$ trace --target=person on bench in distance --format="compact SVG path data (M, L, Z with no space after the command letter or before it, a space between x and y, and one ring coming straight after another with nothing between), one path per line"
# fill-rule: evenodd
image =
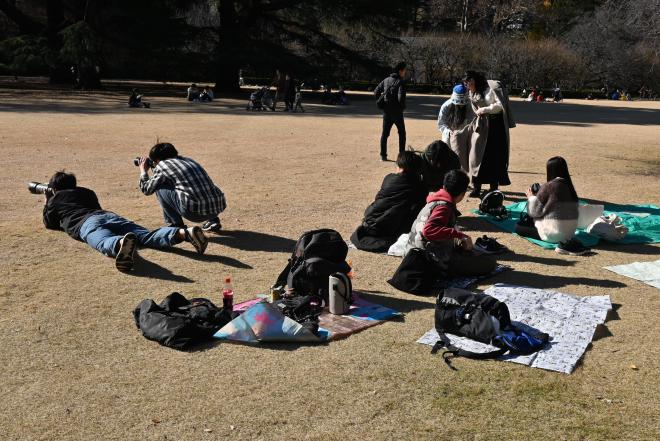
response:
M558 156L549 159L546 164L547 182L541 185L536 194L531 187L526 190L528 200L527 211L530 218L517 222L515 231L518 235L557 244L555 250L558 254L583 255L591 251L574 237L578 226L579 210L578 196L569 173L567 163L564 158Z
M158 143L151 148L148 158L142 157L139 162L140 172L139 186L144 195L150 195L155 193L162 208L166 225L176 227L185 227L184 219L193 222L204 222L201 228L205 231L220 232L221 224L218 215L226 209L226 201L223 192L216 186L202 166L190 158L179 156L178 152L171 143ZM149 167L153 167L153 175L149 177Z
M406 249L406 254L413 248L425 249L434 253L438 259L447 263L449 277L463 277L489 275L496 269L496 262L488 257L475 255L473 251L473 242L470 237L456 228L456 221L459 214L456 205L464 199L469 183L469 177L461 170L450 170L445 176L442 189L428 196L426 205L421 211L413 224Z
M409 232L413 221L424 204L427 193L425 186L421 179L421 157L410 150L399 153L397 160L397 171L386 176L374 200L365 211L362 223L351 236L351 242L359 249L372 252L386 252L392 244L394 244L400 235Z
M151 248L166 249L184 241L190 242L200 254L204 253L208 241L199 227L186 228L165 227L151 231L116 214L102 209L96 195L92 190L78 186L75 175L63 172L54 173L49 182L50 192L46 192L46 203L43 210L43 222L47 229L63 230L73 238L84 242L109 257L115 257L116 268L124 273L133 269L135 249L139 245Z

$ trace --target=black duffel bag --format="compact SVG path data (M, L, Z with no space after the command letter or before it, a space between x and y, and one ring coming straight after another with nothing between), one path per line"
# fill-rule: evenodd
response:
M181 350L202 342L209 339L236 315L232 312L219 308L209 300L205 298L195 298L188 300L182 295L176 292L169 295L159 304L150 299L146 299L139 303L133 312L136 325L144 337L157 342L165 346Z

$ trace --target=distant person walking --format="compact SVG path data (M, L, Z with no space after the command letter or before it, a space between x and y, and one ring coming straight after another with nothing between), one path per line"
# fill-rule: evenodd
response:
M400 62L395 67L395 71L381 82L374 91L378 106L383 112L383 121L381 138L380 143L380 154L382 162L387 160L387 142L392 126L396 125L399 138L399 153L405 151L406 137L405 125L403 113L405 108L406 93L405 86L405 79L407 71L406 63Z
M285 101L285 108L286 106L287 78L286 74L278 69L276 72L275 78L273 82L276 88L276 92L275 97L272 108L275 112L278 101Z

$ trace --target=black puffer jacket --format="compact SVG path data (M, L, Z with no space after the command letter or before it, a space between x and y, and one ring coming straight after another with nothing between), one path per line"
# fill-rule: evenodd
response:
M378 85L374 91L374 96L378 99L382 93L387 93L385 107L383 110L387 112L402 112L406 106L406 95L405 82L397 73L393 73L387 77Z
M420 210L424 207L427 191L417 175L405 173L394 173L386 176L381 187L373 203L366 209L362 223L351 237L351 242L360 250L375 252L384 252L397 240L400 235L409 232L412 224Z

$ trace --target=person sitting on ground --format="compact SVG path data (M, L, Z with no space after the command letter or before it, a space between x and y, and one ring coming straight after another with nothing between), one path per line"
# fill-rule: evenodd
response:
M427 193L420 176L421 158L412 151L404 151L399 154L397 160L397 171L385 177L373 203L366 209L362 223L351 236L351 242L359 249L372 252L386 252L391 245L395 243L399 236L408 232L419 210L424 206Z
M541 185L535 195L531 187L527 189L526 194L528 199L527 212L533 221L522 220L517 223L515 232L522 236L557 244L555 251L561 254L582 255L590 251L574 238L578 226L579 208L577 194L572 182L565 159L561 157L553 157L547 161L547 182Z
M496 269L496 262L491 258L474 254L473 249L473 242L471 237L456 228L456 220L460 214L455 206L465 198L470 179L467 174L460 170L450 170L445 176L443 186L439 191L428 195L426 204L413 223L406 248L406 254L414 248L424 249L433 253L439 261L447 264L447 276L452 278L478 276L491 274Z
M553 102L559 102L563 101L563 95L560 88L558 87L556 87L553 92Z
M427 146L424 152L420 153L422 161L422 176L427 192L435 192L442 188L444 181L444 177L449 170L457 169L461 169L461 163L458 155L444 142L440 140L436 140Z
M203 254L207 246L207 239L199 227L184 228L166 227L150 231L112 212L102 209L94 191L78 186L75 175L63 171L55 173L50 179L49 184L50 191L46 193L46 201L43 211L43 221L46 228L65 231L72 238L86 243L108 257L114 257L116 268L125 273L133 268L135 251L138 245L151 248L166 249L185 241L189 242L194 246L198 253Z
M150 103L142 101L142 95L140 94L139 93L138 89L134 88L129 98L128 103L129 107L134 108L150 108Z
M343 88L343 87L340 86L338 91L335 95L335 99L337 104L342 105L348 105L349 101L348 96Z
M214 94L212 90L209 86L205 86L199 96L199 100L202 102L212 102L214 98Z
M331 105L335 105L336 103L335 98L332 92L332 88L329 86L325 86L322 94L321 99L322 104Z
M196 84L192 83L190 87L187 90L187 100L190 101L199 101L200 93L198 88Z
M165 221L168 226L179 227L184 227L184 218L192 222L204 222L202 230L218 232L222 227L218 216L226 207L226 202L224 194L213 182L202 166L192 159L179 155L175 147L169 143L158 143L151 148L148 158L142 157L139 163L140 173L139 186L144 195L150 195L156 193L157 198L163 210ZM148 172L150 166L149 161L153 169L153 174L150 178Z

